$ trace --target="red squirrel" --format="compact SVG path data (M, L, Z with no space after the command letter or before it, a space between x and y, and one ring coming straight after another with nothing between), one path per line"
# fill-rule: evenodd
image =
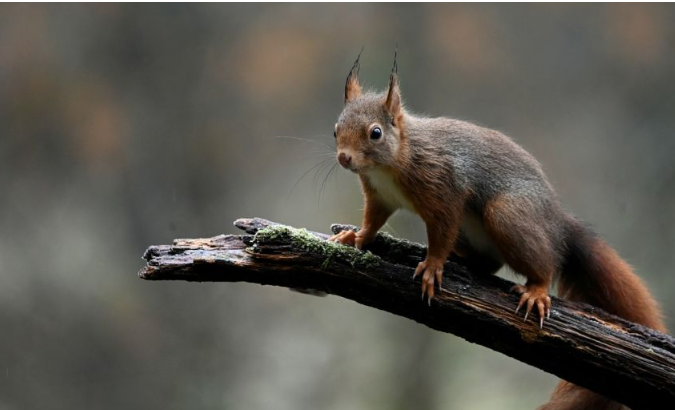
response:
M436 283L441 290L443 267L450 254L478 262L486 273L493 274L505 263L516 273L526 278L526 283L512 288L521 296L515 312L524 307L525 321L533 309L538 315L540 328L551 312L551 300L548 294L553 279L557 277L559 296L570 300L590 303L616 315L660 331L666 331L658 306L643 283L624 260L586 225L565 211L537 160L503 133L466 122L447 118L424 118L409 113L402 104L396 56L386 93L363 92L358 79L360 54L347 77L344 95L344 107L335 126L337 160L342 167L358 174L365 200L363 220L359 232L343 231L329 240L362 248L374 239L378 231L395 211L402 208L419 215L425 223L428 237L428 251L425 259L417 266L413 278L422 275L422 297L434 298ZM555 390L549 403L542 406L540 410L620 409L624 407L590 391L563 381Z

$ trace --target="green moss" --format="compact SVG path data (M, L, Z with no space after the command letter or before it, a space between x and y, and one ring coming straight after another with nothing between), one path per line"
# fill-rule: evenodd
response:
M325 257L322 268L327 268L336 260L343 260L349 262L352 266L360 268L371 268L379 265L381 259L377 256L368 251L364 252L353 247L340 244L319 239L304 229L298 229L281 225L275 225L258 231L254 237L254 250L257 244L261 244L278 242L284 240L290 240L292 245L305 251L322 255Z

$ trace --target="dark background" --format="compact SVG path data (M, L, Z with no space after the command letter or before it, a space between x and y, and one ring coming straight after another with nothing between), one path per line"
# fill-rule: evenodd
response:
M337 169L324 183L329 163L309 170L332 153L332 127L341 109L344 78L363 44L361 82L376 88L386 86L395 44L399 49L399 71L404 98L413 112L462 118L506 132L540 160L567 207L591 223L637 269L662 305L671 329L674 325L675 168L673 164L675 117L675 7L668 5L325 5L4 5L0 6L0 409L212 409L527 409L545 401L557 378L451 335L436 333L420 325L334 297L312 298L282 289L241 284L145 283L136 277L145 247L178 238L233 233L232 220L251 215L326 232L331 222L360 223L361 196L355 176ZM400 214L385 229L400 236L424 241L424 229L415 216Z

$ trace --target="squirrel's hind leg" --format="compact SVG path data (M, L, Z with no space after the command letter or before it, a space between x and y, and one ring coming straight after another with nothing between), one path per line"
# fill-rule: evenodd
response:
M525 321L535 306L539 316L539 322L541 328L545 318L550 316L551 302L548 291L558 265L555 251L543 226L533 221L533 217L539 210L525 198L515 198L504 195L491 200L486 206L484 212L484 222L488 233L497 246L500 253L506 263L517 273L527 277L526 285L516 285L511 289L521 295L516 312L525 307Z

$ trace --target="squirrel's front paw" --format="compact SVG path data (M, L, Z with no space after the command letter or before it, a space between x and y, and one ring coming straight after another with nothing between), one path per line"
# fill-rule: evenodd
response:
M330 237L327 241L335 242L339 243L343 245L354 246L356 245L356 240L357 236L355 231L349 230L344 230Z
M350 246L354 246L359 249L363 249L363 245L364 246L372 242L375 236L364 231L355 232L350 230L345 230L333 236L328 239L330 241L337 242L341 244Z
M516 285L511 288L511 290L521 295L518 305L515 312L517 313L524 305L527 305L524 320L526 321L532 309L536 304L539 315L539 320L540 328L543 328L544 319L550 317L551 304L551 300L548 294L548 286L540 284L528 284L526 285Z
M422 282L422 300L424 299L425 293L428 297L428 302L430 306L431 300L435 294L434 285L437 281L439 290L442 290L442 279L444 260L427 257L424 261L420 262L417 267L413 276L413 280L419 275L423 273Z

